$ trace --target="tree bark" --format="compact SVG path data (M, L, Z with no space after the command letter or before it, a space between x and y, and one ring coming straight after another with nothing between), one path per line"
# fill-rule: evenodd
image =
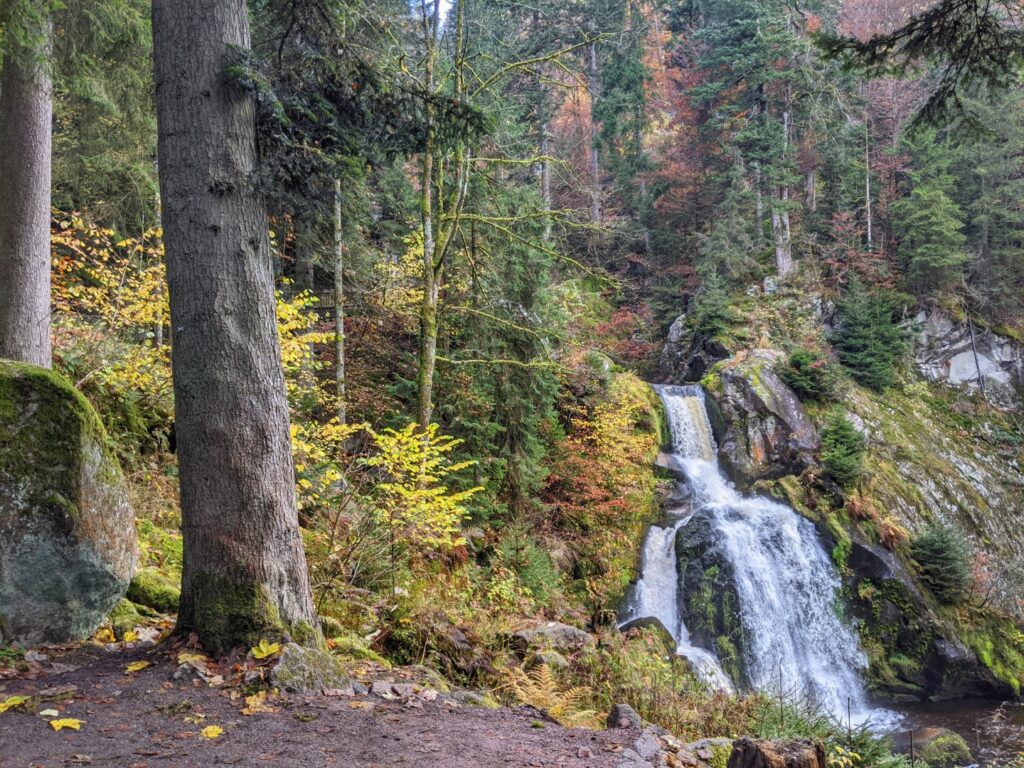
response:
M347 419L346 392L345 347L344 259L344 246L342 233L341 181L335 178L334 193L334 248L335 254L334 277L335 316L336 392L338 399L338 410L337 414L340 424L344 425Z
M225 72L233 48L248 49L251 41L246 0L153 0L153 27L159 163L173 340L172 355L179 462L184 556L178 630L196 632L207 651L219 654L237 646L286 637L308 644L321 644L299 529L287 404L277 333L266 205L255 183L257 152L252 98L231 84Z
M304 210L295 215L295 263L294 284L296 293L314 290L314 265L316 258L317 236L315 227L310 219L312 215Z
M541 139L540 146L541 160L540 175L542 202L544 214L543 242L546 247L550 244L552 232L551 214L552 208L551 179L550 164L550 136L547 121L541 125Z
M38 37L39 43L20 45L11 33L5 43L3 73L0 85L0 276L0 357L51 368L50 307L50 261L52 86L46 63L50 50L53 24L47 19L41 27L27 30L28 34Z
M596 41L592 41L589 46L588 87L590 98L590 140L589 159L591 180L591 223L600 223L602 219L602 197L598 143L598 128L594 113L598 94L599 80L599 74Z

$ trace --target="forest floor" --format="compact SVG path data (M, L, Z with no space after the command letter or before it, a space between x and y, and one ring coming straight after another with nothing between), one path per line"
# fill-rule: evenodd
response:
M315 768L319 766L440 766L459 768L558 766L566 768L612 768L630 762L631 745L643 736L632 728L601 731L564 728L533 707L487 708L460 703L447 694L417 688L419 695L318 695L274 694L249 700L240 685L215 680L185 679L172 655L159 647L146 649L87 645L47 650L19 673L0 676L0 767L27 768L85 765L136 768L229 765ZM3 704L15 696L28 696L29 700L3 711ZM79 730L52 727L65 719L78 720Z

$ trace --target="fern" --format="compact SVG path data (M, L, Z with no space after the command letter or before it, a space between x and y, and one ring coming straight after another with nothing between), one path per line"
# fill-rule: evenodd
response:
M568 726L594 728L600 728L604 718L594 710L582 708L582 703L593 695L589 688L576 686L566 688L561 685L547 664L542 664L528 673L515 666L505 673L508 687L518 701L544 711L561 724Z

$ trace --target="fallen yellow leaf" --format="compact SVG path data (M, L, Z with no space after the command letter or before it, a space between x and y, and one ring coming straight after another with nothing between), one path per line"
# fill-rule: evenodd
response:
M204 664L210 660L205 654L186 651L181 651L177 657L177 662L179 665L187 663L199 663Z
M152 664L148 661L141 660L133 662L127 664L125 674L128 674L139 671L146 668Z
M124 633L123 637L123 641L130 643L136 641L138 638L138 632L133 629Z
M8 710L19 706L27 701L29 697L25 696L14 695L6 698L4 701L0 701L0 713L6 712Z
M113 631L108 628L101 629L94 635L93 640L100 643L112 643L116 642L116 637Z
M223 734L223 729L219 726L215 725L211 725L204 728L200 733L203 738L210 739L215 739Z
M73 718L63 718L61 719L50 720L49 724L55 731L59 731L64 728L68 728L76 731L80 730L83 721Z
M266 639L262 639L257 646L250 649L254 658L259 659L263 659L274 654L279 652L281 649L281 644L276 642L272 643L268 642Z
M276 710L266 704L267 696L267 691L262 691L255 694L245 697L245 707L241 709L242 714L247 715L251 715L259 713L270 713Z

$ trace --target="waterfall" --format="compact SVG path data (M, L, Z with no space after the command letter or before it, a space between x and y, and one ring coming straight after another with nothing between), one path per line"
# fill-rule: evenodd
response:
M844 721L849 710L855 722L864 722L872 713L860 674L867 664L854 632L840 618L835 608L840 581L814 526L786 505L759 498L742 496L722 474L715 458L715 447L704 404L704 391L698 386L658 388L669 418L673 457L689 481L692 498L688 507L668 511L668 525L651 527L645 540L640 577L632 594L627 612L633 617L656 617L673 633L681 654L690 659L701 676L722 688L729 682L710 650L692 647L680 610L680 579L675 550L675 537L696 511L708 516L733 573L744 637L743 664L752 687L763 691L813 703Z

